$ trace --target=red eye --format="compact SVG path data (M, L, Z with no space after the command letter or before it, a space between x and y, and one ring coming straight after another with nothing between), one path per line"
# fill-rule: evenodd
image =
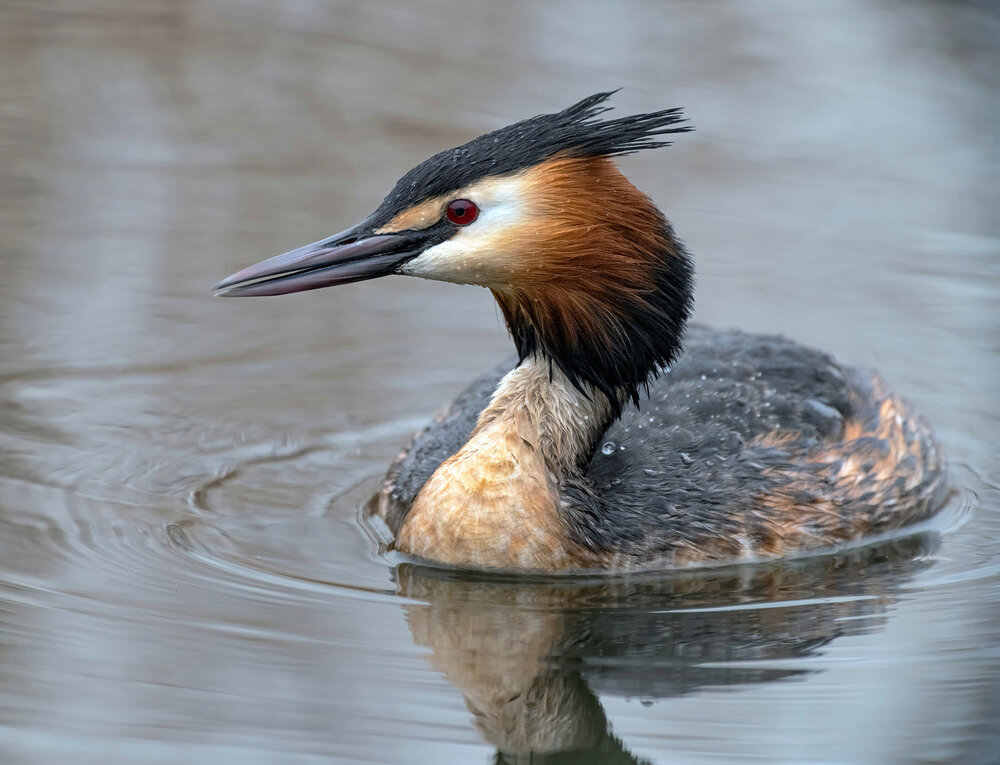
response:
M463 199L450 201L446 209L446 215L449 221L457 225L467 225L473 222L477 217L479 212L478 208L473 202Z

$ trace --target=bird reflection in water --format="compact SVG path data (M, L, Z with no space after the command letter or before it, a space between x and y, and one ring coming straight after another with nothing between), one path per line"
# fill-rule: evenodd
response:
M429 661L463 696L474 723L487 742L497 747L497 763L642 763L613 732L600 701L602 694L649 700L686 695L703 689L782 681L820 671L806 667L766 667L760 663L813 657L835 638L881 630L902 586L917 572L930 566L939 536L926 533L828 556L764 564L614 578L535 578L490 576L403 563L396 570L398 593L419 603L407 606L407 620L415 643L431 650Z

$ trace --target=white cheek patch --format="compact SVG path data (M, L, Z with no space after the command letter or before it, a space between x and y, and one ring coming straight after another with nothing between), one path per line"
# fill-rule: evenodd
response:
M512 248L504 248L515 229L524 221L524 200L522 180L518 175L504 178L488 180L457 193L454 197L470 199L481 209L476 220L467 226L462 227L449 239L424 251L420 256L404 264L399 270L402 274L456 283L488 285L510 273L515 253Z

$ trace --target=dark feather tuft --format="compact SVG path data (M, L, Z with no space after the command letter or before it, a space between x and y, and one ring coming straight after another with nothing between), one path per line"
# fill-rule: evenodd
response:
M683 124L682 110L677 108L601 121L600 116L612 108L603 104L616 90L592 95L560 112L535 116L481 136L461 146L441 152L418 165L403 176L369 220L372 228L383 225L404 209L430 198L450 193L488 176L506 175L538 164L558 154L573 157L618 156L669 145L669 141L659 140L658 136L691 131L691 127Z

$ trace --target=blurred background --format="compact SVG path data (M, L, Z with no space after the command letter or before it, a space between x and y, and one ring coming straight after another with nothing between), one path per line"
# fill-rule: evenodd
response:
M0 6L0 744L4 762L480 762L563 756L565 762L730 762L992 762L1000 742L1000 466L997 460L1000 299L1000 8L971 0L853 0L749 2L357 2L326 0L5 0ZM471 379L509 353L510 344L488 291L398 277L271 300L215 301L209 288L233 270L343 229L371 212L402 172L431 154L508 123L619 86L618 113L683 106L696 129L669 148L622 159L625 173L660 204L697 260L696 320L788 335L880 372L929 417L950 455L958 493L931 539L887 554L753 574L576 588L484 585L392 568L357 517L383 470L412 432ZM535 702L512 709L498 693Z

